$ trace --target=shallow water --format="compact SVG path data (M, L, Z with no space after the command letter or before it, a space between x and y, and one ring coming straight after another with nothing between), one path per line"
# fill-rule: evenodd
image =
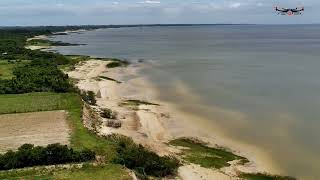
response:
M155 84L161 93L160 99L172 102L178 105L181 109L204 117L214 125L220 127L227 136L238 141L258 146L270 155L273 161L287 174L299 177L307 177L314 180L320 177L320 143L318 139L320 135L320 70L320 26L312 25L304 26L300 25L296 26L235 25L233 26L203 26L181 27L155 27L104 29L65 36L55 36L53 40L60 40L72 43L89 44L85 46L63 47L54 48L65 54L78 54L124 58L133 61L143 60L151 66L142 72Z

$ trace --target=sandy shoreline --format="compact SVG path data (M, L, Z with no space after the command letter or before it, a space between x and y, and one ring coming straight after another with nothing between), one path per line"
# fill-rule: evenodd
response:
M79 89L87 91L92 91L99 95L95 109L100 110L106 107L118 113L118 119L122 122L122 127L118 129L106 126L107 119L103 119L102 126L98 130L99 135L120 134L130 137L136 142L144 145L160 155L166 155L174 153L180 150L166 144L170 140L181 137L194 137L206 142L213 146L225 147L234 153L248 158L250 162L244 165L233 165L229 167L218 170L203 168L197 165L192 164L183 166L179 168L179 177L186 180L203 179L238 179L236 176L238 172L246 172L250 173L265 172L275 174L282 174L280 170L263 151L251 145L238 142L224 136L224 132L218 127L212 127L208 120L200 117L188 112L183 111L175 104L163 101L158 98L160 93L146 77L140 76L138 72L142 69L146 67L144 63L132 64L127 67L115 68L106 68L106 65L112 61L104 61L92 58L92 59L81 63L77 65L75 70L67 73L69 77L76 80L76 85ZM118 105L126 100L141 100L159 104L161 106L139 105L137 109L133 109ZM28 46L27 48L34 50L41 49L49 49L51 46ZM188 90L182 85L177 85L178 90L183 92L183 94L187 94ZM27 40L36 39L48 39L48 36L41 35ZM111 78L123 83L98 78L102 76ZM61 33L75 33L85 31L81 30L79 31L66 31ZM196 98L189 95L187 96L191 98Z
M134 64L127 67L115 68L110 69L105 66L111 61L104 61L92 59L79 64L74 71L68 72L69 77L77 80L77 85L81 90L92 91L98 94L96 109L109 108L118 113L118 119L122 122L122 127L117 129L105 126L107 119L103 120L102 126L98 130L99 135L106 135L114 133L122 134L131 137L136 142L144 145L161 155L171 154L179 150L165 144L170 140L180 137L195 137L210 143L211 146L219 145L227 148L236 154L247 157L251 162L244 165L235 165L219 170L208 169L195 165L187 165L179 168L179 177L182 179L237 179L236 175L239 171L252 173L257 172L280 173L277 168L262 151L249 145L236 142L224 137L220 129L214 129L207 125L208 121L192 114L181 111L176 105L161 101L157 98L159 93L151 83L145 78L137 74L145 66L142 64ZM133 109L118 105L127 100L133 100L141 100L159 104L161 106L147 105L139 105L137 109ZM99 78L99 76L109 77L123 83L121 83Z
M78 30L68 30L60 32L56 32L51 35L55 35L64 34L68 35L74 33L82 33L87 31L89 31L84 29L80 29ZM34 50L38 50L49 49L55 46L45 46L33 45L29 45L24 47L27 49ZM29 38L28 37L27 42L33 40L48 40L49 38L49 36L47 35L37 35L39 36L35 36L31 38Z

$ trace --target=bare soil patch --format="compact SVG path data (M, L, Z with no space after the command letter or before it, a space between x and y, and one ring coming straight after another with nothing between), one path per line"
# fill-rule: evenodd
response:
M49 111L45 112L36 112L30 113L12 114L0 115L0 154L8 150L12 150L16 149L25 143L43 146L50 144L57 143L69 145L69 139L70 129L68 126L66 119L67 115L65 111Z

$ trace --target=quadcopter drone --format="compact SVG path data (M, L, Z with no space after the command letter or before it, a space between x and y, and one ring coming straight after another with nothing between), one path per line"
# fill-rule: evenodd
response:
M278 12L279 15L286 15L290 16L295 15L301 15L304 10L304 7L292 9L286 8L279 8L276 6L274 7L276 12Z

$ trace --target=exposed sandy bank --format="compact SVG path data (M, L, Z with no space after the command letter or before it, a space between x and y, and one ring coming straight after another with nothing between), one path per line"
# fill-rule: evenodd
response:
M245 165L233 165L229 167L218 170L202 168L196 165L188 165L184 166L179 169L179 177L182 179L237 179L236 176L240 171L245 172L266 172L276 173L275 168L268 160L268 158L260 151L254 147L229 140L226 138L219 138L218 133L224 134L216 130L206 128L206 121L193 115L182 112L172 104L166 102L162 102L156 99L158 91L144 78L136 74L143 66L143 64L136 64L125 67L108 69L106 66L110 61L104 61L91 59L78 65L74 71L67 73L70 77L77 80L77 85L81 90L94 91L98 96L96 109L109 108L118 113L118 119L122 122L122 127L117 129L106 126L107 119L104 119L101 128L98 129L98 133L102 135L117 133L132 137L135 142L143 144L151 149L161 155L171 154L180 150L165 144L172 139L185 136L188 137L196 137L204 141L209 142L211 146L217 145L228 147L237 154L247 157L251 162ZM159 104L161 106L151 105L140 105L135 108L119 105L126 100L141 100ZM109 77L123 83L119 83L101 78L99 76Z

